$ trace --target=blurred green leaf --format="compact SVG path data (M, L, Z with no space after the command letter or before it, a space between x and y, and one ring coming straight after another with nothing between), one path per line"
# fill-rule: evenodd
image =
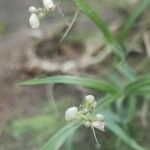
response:
M107 95L105 96L99 100L96 108L96 111L102 111L100 110L104 109L109 106L114 102L118 100L124 98L118 95L114 96L110 95Z
M137 20L142 14L145 10L146 9L150 7L150 0L141 0L138 6L133 12L129 18L127 19L126 23L122 29L119 35L119 39L121 43L123 43L127 36L127 35L132 27L135 25Z
M135 80L136 81L131 82L125 86L125 93L130 94L138 93L141 89L144 93L144 91L142 90L146 89L146 92L150 91L150 74L148 74L143 76L142 76Z
M72 134L71 135L69 138L66 142L66 150L73 150L73 140L75 133L75 132Z
M131 146L133 149L138 150L146 150L138 144L127 134L126 133L114 120L113 117L115 115L111 116L113 114L112 111L109 115L105 115L105 120L106 118L105 123L106 121L106 127L108 128L122 140L127 144Z
M115 66L118 71L126 78L130 81L134 81L136 78L136 74L132 67L130 67L132 66L127 63L121 63Z
M58 150L67 139L79 128L79 125L69 125L71 124L68 125L64 127L53 136L41 149L42 150Z
M103 80L99 80L86 78L81 77L69 76L64 75L60 76L55 76L44 78L34 79L22 82L21 85L38 85L54 83L64 83L78 85L94 89L98 91L108 92L109 93L114 94L118 93L119 89L114 88L112 85Z
M127 123L131 122L135 115L136 111L137 102L138 102L135 95L133 95L128 98L129 99L128 102L127 110L123 113L125 113L125 116L123 120L126 124Z
M15 120L10 124L10 126L6 127L9 129L7 129L8 131L7 132L14 135L15 137L19 137L23 136L26 132L26 131L30 130L34 131L38 131L38 132L47 130L50 132L48 133L53 133L53 131L57 129L62 123L60 121L60 125L56 125L57 123L57 119L60 119L58 118L56 119L54 115L41 115L39 116L35 116L31 118L26 118ZM54 129L50 130L49 130L49 126L50 126Z
M96 12L88 3L86 0L74 0L74 2L75 2L79 9L93 21L103 34L108 44L112 47L114 54L123 60L124 58L124 51L120 45L116 40L112 34L109 30L106 23L103 20Z
M119 74L112 69L110 70L108 70L108 72L106 74L107 79L116 87L123 88L125 84L125 80L124 80L121 78L120 78Z

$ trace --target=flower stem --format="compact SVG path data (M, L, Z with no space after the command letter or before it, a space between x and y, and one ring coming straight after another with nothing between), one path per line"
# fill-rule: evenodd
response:
M94 127L91 127L91 128L93 132L94 137L98 148L100 148L101 147L99 142L98 141L95 131Z

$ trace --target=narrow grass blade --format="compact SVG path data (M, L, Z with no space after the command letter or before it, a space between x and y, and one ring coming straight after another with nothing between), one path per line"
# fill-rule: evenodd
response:
M71 126L73 125L68 125L63 128L52 137L41 149L42 150L58 150L67 139L76 131L79 126L80 125Z
M137 93L137 95L140 90L142 90L144 92L143 90L145 89L147 92L150 91L150 74L146 75L145 75L128 84L125 88L125 93L130 94L131 94Z
M98 91L108 92L109 93L114 94L118 93L119 89L114 88L112 85L103 80L90 79L88 78L79 77L62 75L63 76L55 76L44 78L35 79L22 82L21 85L40 85L54 83L64 83L78 85L94 89Z
M129 100L127 110L125 111L125 115L124 119L123 119L125 123L127 123L131 122L135 115L136 111L137 102L138 102L135 95L133 95L129 97Z
M111 106L112 103L125 97L121 97L120 95L115 95L115 96L107 94L107 95L100 99L98 102L95 112L98 112L103 110L104 109L109 108L107 107Z
M88 3L86 0L74 0L74 1L80 10L92 20L100 30L103 33L104 37L109 45L112 47L114 54L118 56L120 59L121 57L121 61L124 57L124 52L122 48L118 42L116 40L112 34L109 30L106 23L103 20L94 10Z
M106 74L107 79L116 87L123 88L125 84L125 80L124 80L121 78L120 77L118 73L112 69L110 70L108 70L108 72Z
M75 135L75 131L69 138L66 142L66 150L73 150L73 139Z
M117 123L110 118L107 118L106 116L107 121L106 119L106 127L108 128L115 134L123 141L127 144L131 146L133 149L138 150L146 150L142 147L137 143L135 143L137 142L133 140L135 139L133 139L127 134L126 133Z
M128 18L126 22L127 22L122 29L119 35L120 42L123 43L124 43L125 40L130 30L135 24L138 18L141 16L145 9L149 8L150 6L150 0L141 0L141 1L138 6L133 12L129 18Z
M119 65L115 66L118 71L127 79L130 81L134 81L136 78L136 74L132 67L127 63L120 63L122 64L117 64Z

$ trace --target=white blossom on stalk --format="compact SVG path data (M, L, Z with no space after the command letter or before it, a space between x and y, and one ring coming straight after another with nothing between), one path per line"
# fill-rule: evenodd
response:
M47 10L50 9L55 9L56 5L54 4L52 0L43 0L43 4L44 6Z
M29 12L32 13L36 13L37 11L37 10L34 6L30 6L32 7L29 7Z
M40 26L40 22L38 17L37 14L33 13L32 13L29 19L29 22L32 28L38 28Z
M74 121L72 120L76 119L78 112L78 108L76 107L71 107L67 109L65 113L65 119L68 121Z
M105 122L99 121L94 121L93 123L92 121L92 126L97 129L101 131L106 131L104 130L105 126Z
M88 95L85 97L85 101L87 101L87 102L92 104L93 102L94 104L95 99L93 95Z
M96 120L99 121L103 122L104 120L104 116L101 114L97 114L96 116Z

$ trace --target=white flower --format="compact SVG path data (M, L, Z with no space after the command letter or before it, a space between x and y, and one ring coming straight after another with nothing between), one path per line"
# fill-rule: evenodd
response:
M92 104L93 103L95 102L95 99L93 95L88 95L85 97L85 101L87 101L87 102Z
M43 0L43 4L46 9L55 9L56 5L54 4L52 0Z
M37 10L34 6L30 6L32 7L29 7L29 12L32 13L36 13L37 11Z
M65 113L65 119L68 121L74 121L72 120L76 119L78 112L78 111L77 107L71 107L67 109Z
M38 14L32 13L29 19L29 22L32 28L38 28L40 25L39 19L37 15Z
M93 123L92 121L92 126L101 131L105 131L104 129L105 125L105 122L99 121L94 121Z
M97 114L96 116L96 120L99 121L103 122L104 120L104 116L101 114Z

